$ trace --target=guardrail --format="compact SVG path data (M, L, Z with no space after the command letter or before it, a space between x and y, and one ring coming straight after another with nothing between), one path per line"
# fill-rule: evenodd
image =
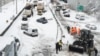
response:
M12 25L22 12L23 12L24 8L19 12L19 13L13 20L10 24L0 35L1 36L3 36L8 30Z

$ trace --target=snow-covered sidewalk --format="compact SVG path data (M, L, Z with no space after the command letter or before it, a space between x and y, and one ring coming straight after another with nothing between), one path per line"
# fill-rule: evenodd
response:
M2 31L3 33L5 29L10 25L13 20L20 12L24 7L26 3L26 1L24 0L17 0L18 4L17 2L17 14L16 11L16 2L14 1L7 4L3 6L2 7L2 12L0 12L0 34L2 34Z

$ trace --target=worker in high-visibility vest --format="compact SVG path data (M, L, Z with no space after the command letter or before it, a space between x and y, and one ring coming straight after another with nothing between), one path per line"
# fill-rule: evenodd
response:
M60 52L62 49L62 45L63 43L61 39L59 42L60 48Z
M70 30L71 36L73 33L73 27L71 27Z
M75 26L74 28L74 34L78 33L77 32L77 28Z
M63 43L61 39L60 41L56 43L56 54L57 54L59 53L57 52L62 50L62 45Z
M72 35L77 33L77 28L76 27L72 27L70 31Z

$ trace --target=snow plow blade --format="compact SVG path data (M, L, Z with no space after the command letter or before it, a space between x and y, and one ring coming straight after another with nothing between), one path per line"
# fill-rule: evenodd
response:
M80 54L84 53L84 48L80 46L76 45L69 45L69 51L80 53L82 53Z

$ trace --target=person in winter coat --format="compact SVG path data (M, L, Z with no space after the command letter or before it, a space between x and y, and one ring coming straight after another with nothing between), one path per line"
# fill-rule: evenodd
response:
M60 46L58 41L56 44L56 53L57 55L59 50L60 52Z
M95 55L96 56L97 56L98 52L99 51L95 48L94 47Z
M62 40L59 41L60 51L62 50L62 44L63 44Z
M33 10L31 10L31 13L33 17Z
M60 52L62 49L62 43L63 45L62 40L60 40L60 41L56 43L56 51L57 55L59 50Z
M68 33L70 33L70 26L67 26Z

